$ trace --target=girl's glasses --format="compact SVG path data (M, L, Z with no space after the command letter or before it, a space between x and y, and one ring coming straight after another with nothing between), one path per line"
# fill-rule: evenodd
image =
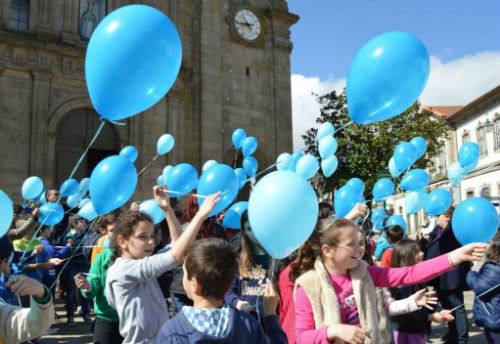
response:
M338 245L340 244L334 245L337 247L344 248L349 250L353 252L360 251L361 251L362 247L359 243L358 244L342 245Z

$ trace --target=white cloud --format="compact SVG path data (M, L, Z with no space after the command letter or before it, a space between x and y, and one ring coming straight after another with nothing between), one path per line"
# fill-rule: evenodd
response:
M443 63L439 57L431 56L431 70L428 82L420 98L422 105L465 105L500 84L500 52L481 52L473 55L469 55ZM301 149L304 145L301 137L309 128L319 126L314 122L319 114L319 106L313 93L323 95L333 90L341 92L346 82L345 78L337 79L330 77L324 81L317 77L309 77L299 74L292 74L291 81L293 128L293 136L294 150Z
M291 79L292 105L293 129L293 137L294 151L301 149L305 145L301 137L309 128L319 126L314 122L319 115L320 108L314 94L322 95L332 91L342 92L345 85L345 79L335 79L331 77L322 82L318 77L309 77L299 74L292 74Z
M465 105L500 84L500 52L481 52L476 54L467 56L444 63L437 57L431 55L431 70L426 87L422 93L420 100L423 105Z

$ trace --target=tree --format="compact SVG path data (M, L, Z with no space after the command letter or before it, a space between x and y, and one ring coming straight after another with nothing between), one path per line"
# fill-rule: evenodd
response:
M418 101L403 113L389 120L366 125L348 124L351 120L348 113L345 91L340 94L333 92L316 97L321 106L320 115L316 120L317 123L331 122L337 129L347 124L344 128L334 134L338 144L338 149L336 153L339 163L337 171L330 177L325 180L324 176L319 171L318 193L330 192L346 183L349 178L357 177L365 182L365 194L371 191L376 181L383 176L391 177L388 171L388 163L397 144L407 141L416 136L420 136L427 140L427 153L414 164L412 168L425 168L432 165L431 158L440 153L441 140L446 137L448 129L445 121L440 119L437 120L431 117L432 112L425 110L420 112L420 105ZM307 147L307 152L313 154L319 159L316 137L317 128L310 128L302 137Z

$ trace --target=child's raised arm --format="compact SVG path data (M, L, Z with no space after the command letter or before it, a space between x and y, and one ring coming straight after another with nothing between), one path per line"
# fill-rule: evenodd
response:
M163 186L155 186L153 189L155 199L158 205L161 209L165 216L168 226L172 242L176 242L183 232L182 228L171 206L167 188Z

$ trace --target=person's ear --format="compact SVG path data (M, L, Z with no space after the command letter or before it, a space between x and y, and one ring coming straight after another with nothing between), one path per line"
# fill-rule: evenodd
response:
M127 241L122 235L118 235L117 240L118 246L122 249L127 249L128 247Z
M189 280L188 281L190 290L192 294L197 295L201 295L202 290L202 286L201 285L195 277L194 277Z
M323 245L322 245L321 249L324 257L328 258L332 258L335 250L330 246L325 244Z

